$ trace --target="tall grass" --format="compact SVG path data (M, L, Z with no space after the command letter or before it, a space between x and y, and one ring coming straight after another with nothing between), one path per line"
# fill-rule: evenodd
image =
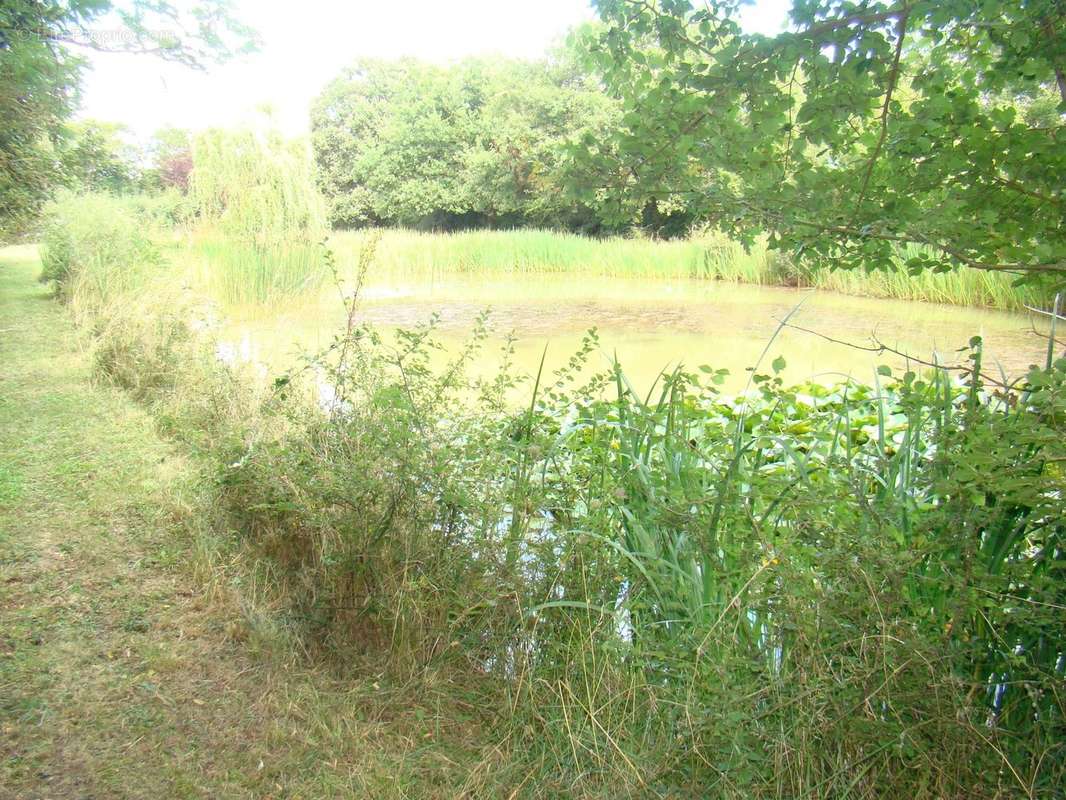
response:
M1015 276L962 268L949 273L909 276L901 264L908 252L902 252L900 264L896 270L871 272L809 271L792 264L786 255L769 251L759 242L749 250L720 237L706 236L683 240L661 241L639 238L613 237L598 239L546 230L479 231L434 233L392 229L382 232L375 271L395 275L491 274L496 273L526 274L565 273L634 278L670 278L719 280L764 285L817 287L856 295L1016 310L1028 305L1046 305L1053 293L1038 287L1013 285ZM359 250L368 232L336 232L330 240L342 263Z
M656 396L639 397L615 369L616 399L568 408L549 401L528 442L544 461L526 490L556 514L540 603L533 607L536 647L522 661L528 720L547 741L537 757L611 775L604 782L643 788L665 772L703 776L698 786L714 797L1038 796L1063 776L1039 765L1063 752L1063 654L1066 632L1058 621L1054 566L1065 559L1061 472L1047 460L1060 458L1066 360L1032 377L1042 396L1034 405L997 401L979 389L980 348L966 386L939 369L922 378L911 373L876 386L786 387L769 375L755 375L753 392L729 400L694 375L673 373ZM635 765L650 753L660 772ZM1003 469L1020 477L1017 483L1002 482Z
M318 288L329 271L325 268L325 252L320 245L298 241L287 243L260 243L230 239L209 235L195 236L187 255L197 282L207 293L229 306L262 306L271 307Z
M1025 306L1044 307L1053 299L1053 289L1033 284L1016 285L1017 275L965 268L938 274L928 270L911 276L901 263L920 249L915 246L909 245L901 249L900 260L895 269L866 272L821 270L809 275L810 285L844 293L904 300L914 300L977 307L1022 310Z
M467 347L439 367L434 322L387 337L358 321L358 288L345 299L349 322L332 343L257 391L220 364L202 327L176 301L144 302L145 284L70 284L95 293L96 369L149 403L167 427L208 461L234 564L255 564L254 586L295 641L340 665L351 654L409 682L462 674L500 714L496 795L538 797L923 798L1052 796L1066 777L1063 596L1066 358L1031 373L1023 387L984 388L977 340L969 370L879 375L878 384L784 385L782 361L754 365L748 390L735 398L721 395L722 373L708 367L665 375L658 391L638 396L619 367L589 377L583 368L597 345L592 333L567 366L526 382L506 367L490 379L470 377L468 365L490 338L479 323ZM515 411L505 399L519 384L529 387L529 404ZM352 268L357 278L377 268L366 245Z
M379 232L336 232L329 241L341 260L359 251L368 236L381 234L374 266L375 272L395 274L510 273L534 275L546 273L578 273L613 277L686 278L717 278L741 282L760 283L773 272L772 257L760 249L747 254L741 246L725 240L682 240L662 241L640 238L611 237L599 239L556 231L529 229L435 233L391 229Z
M161 254L154 241L157 230L126 201L106 194L79 195L63 193L45 209L41 238L42 273L39 280L51 284L59 297L80 307L93 307L105 303L110 298L134 291L161 262Z

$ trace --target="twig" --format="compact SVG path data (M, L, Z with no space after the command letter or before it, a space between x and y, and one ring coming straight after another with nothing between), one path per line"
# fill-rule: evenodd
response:
M787 322L782 322L783 326L816 336L826 341L855 349L880 355L885 353L899 356L911 362L933 368L964 373L973 373L973 368L964 365L939 363L918 358L904 351L888 346L875 337L871 337L872 345L863 345L835 338L814 330L806 328ZM978 376L985 382L1006 390L1013 391L1018 384L1022 382L1025 378L1018 378L1010 382L1003 381L983 372L977 372Z

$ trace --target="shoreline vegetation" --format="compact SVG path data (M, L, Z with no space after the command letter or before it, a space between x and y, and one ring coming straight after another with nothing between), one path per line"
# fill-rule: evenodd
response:
M54 206L58 209L95 206L108 209L108 218L139 227L143 238L159 251L152 258L169 258L180 271L192 265L191 276L227 303L252 304L292 300L331 283L331 273L324 260L324 245L343 277L351 277L358 267L360 249L369 238L377 241L373 273L422 279L448 275L537 274L721 281L753 285L820 289L849 295L1011 311L1052 307L1054 291L1037 283L1016 285L1016 275L961 267L948 273L909 275L902 263L920 250L902 247L894 269L868 271L801 270L784 254L769 249L759 240L749 248L714 234L667 240L627 236L596 237L551 230L530 229L429 232L399 228L296 232L289 236L275 234L261 241L215 224L197 223L188 199L170 195L115 196L100 193L71 198Z
M75 119L94 24L118 25L113 49L197 67L249 53L259 38L218 0L172 3L16 0L0 34L0 240L40 243L0 253L0 717L0 795L7 797L340 797L541 800L1032 800L1062 796L1066 773L1066 373L1060 302L1066 289L1063 2L791 3L788 27L774 37L747 32L735 3L596 1L597 16L539 59L357 60L318 90L303 139L282 136L267 107L239 128L163 129L134 146L116 123ZM322 25L295 25L271 57L312 44ZM797 291L736 288L715 281L845 292L798 304ZM871 344L846 365L829 352L872 330ZM391 31L402 38L437 16L406 12ZM912 301L1004 310L971 313ZM306 59L279 60L299 80ZM906 353L932 344L928 361Z
M770 286L815 288L868 297L917 301L1017 311L1029 306L1049 305L1052 296L1033 286L1014 286L1016 275L962 268L945 274L908 275L902 262L914 253L904 248L894 270L863 273L799 269L786 255L767 249L764 241L747 248L713 233L674 241L616 236L593 238L578 234L532 229L439 233L394 229L364 231L336 232L329 237L329 245L339 257L357 252L367 237L378 237L375 270L428 274L437 269L443 273L571 273L618 277L714 280Z
M430 679L467 687L475 706L503 709L493 723L498 757L476 792L484 796L606 796L839 797L1036 797L1061 783L1064 660L1060 641L1066 360L1052 358L1016 385L1004 386L983 370L981 341L972 340L963 368L878 374L877 382L786 386L769 346L741 395L726 397L714 364L666 375L647 396L632 391L621 364L596 373L582 370L597 341L592 333L566 366L526 378L504 364L494 376L472 378L467 366L489 339L482 324L443 366L430 357L439 347L432 321L387 338L358 319L359 276L409 264L406 248L447 241L424 269L497 248L494 234L343 236L348 253L333 261L307 236L292 266L253 277L268 246L230 233L197 282L174 255L144 241L144 227L124 223L118 201L79 197L60 204L51 214L42 249L44 272L88 336L95 379L125 389L148 409L160 431L202 464L210 495L213 564L224 564L255 625L291 657L319 659L358 676L367 668L409 687ZM219 360L214 335L227 302L272 303L326 280L345 260L347 325L329 345L266 381ZM567 266L538 247L583 243L531 233L524 251L537 268ZM610 269L650 269L655 261L625 260L648 243L616 242ZM487 269L515 263L515 254L466 262ZM523 390L528 404L516 410L505 398ZM324 381L332 390L327 404L315 390Z
M369 238L377 241L374 273L422 279L454 274L466 276L564 274L627 278L703 280L795 288L812 288L864 297L913 301L1010 311L1050 307L1054 294L1032 285L1016 286L1014 275L963 268L944 274L908 275L900 259L895 269L864 273L798 270L784 257L757 243L747 250L741 245L715 236L665 241L617 236L600 238L546 230L432 232L387 228L358 231L336 231L323 238L338 267L349 273L357 263L361 247ZM323 268L323 247L309 243L261 245L237 241L217 234L203 233L190 236L187 250L175 249L174 258L200 260L221 296L236 304L294 297L329 282L329 272Z

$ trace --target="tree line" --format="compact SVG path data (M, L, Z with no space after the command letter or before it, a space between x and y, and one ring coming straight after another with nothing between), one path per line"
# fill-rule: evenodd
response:
M576 167L567 147L587 134L605 140L619 120L620 108L567 52L541 61L470 59L446 67L408 59L397 61L361 60L328 84L315 101L311 113L312 144L320 186L328 202L331 222L336 226L397 225L432 228L543 226L593 232L602 230L606 222L594 206L571 191Z
M433 229L540 226L597 234L640 227L657 235L686 234L694 225L713 226L744 242L762 234L796 259L831 267L879 268L896 262L902 244L917 245L907 264L914 272L958 267L1048 275L1061 283L1066 251L1062 193L1066 122L1066 15L1060 0L988 3L874 2L843 11L832 3L797 3L790 30L773 38L746 33L735 20L734 5L601 0L599 23L574 32L567 45L539 61L473 58L446 67L412 60L358 62L327 85L311 107L311 141L318 182L333 226L400 225ZM187 134L171 131L136 161L121 146L116 129L101 123L70 124L82 63L66 44L110 4L84 1L57 6L17 0L0 13L0 236L26 225L57 185L111 190L186 185L194 151ZM196 35L179 42L151 42L145 16L130 21L141 37L133 46L194 65L235 52ZM133 0L147 14L155 5Z

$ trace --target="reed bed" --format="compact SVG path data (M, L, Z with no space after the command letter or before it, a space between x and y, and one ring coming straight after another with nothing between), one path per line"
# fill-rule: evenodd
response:
M1026 306L1047 307L1054 296L1054 291L1038 285L1017 285L1017 275L963 268L947 273L938 274L928 270L913 276L900 264L895 269L869 272L831 271L823 270L812 273L809 280L812 286L844 293L891 299L909 300L1009 310L1023 310ZM913 248L908 248L902 252L905 258Z
M962 268L943 274L908 275L901 263L908 253L902 251L900 264L896 270L871 272L808 270L793 264L786 255L769 251L761 241L749 249L721 237L706 236L667 241L624 237L593 238L548 230L475 231L436 233L397 229L372 232L381 237L374 269L377 274L420 276L454 273L473 274L513 273L522 274L570 273L611 277L720 280L761 285L806 286L865 296L1021 311L1027 305L1047 305L1054 293L1041 287L1014 285L1016 276ZM353 260L371 231L335 232L329 239L341 265Z
M301 241L261 243L208 236L197 238L189 252L197 285L227 306L273 306L319 289L328 274L323 247Z
M772 258L763 248L747 253L741 246L723 239L701 239L658 241L645 238L610 237L598 238L540 229L486 230L444 233L421 232L401 229L387 229L383 231L335 232L329 240L341 263L360 251L368 236L381 235L373 271L380 274L513 273L517 274L576 273L615 277L679 278L704 278L759 283L772 273Z

